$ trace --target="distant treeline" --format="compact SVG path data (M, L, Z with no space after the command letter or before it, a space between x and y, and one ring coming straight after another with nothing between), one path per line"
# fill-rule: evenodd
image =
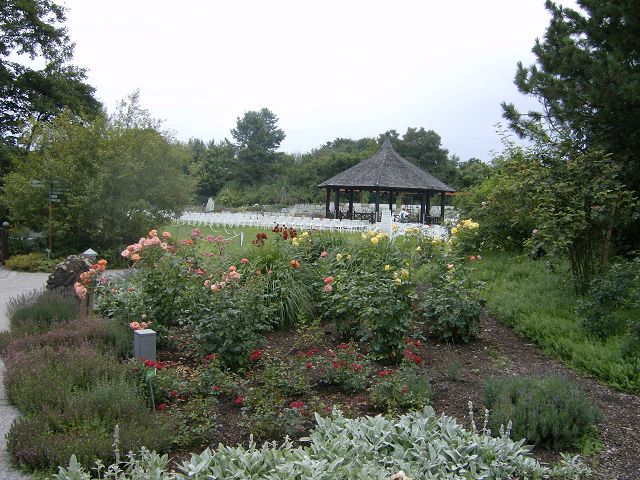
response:
M475 157L464 162L441 146L441 138L436 132L422 128L409 128L402 136L395 130L390 130L374 138L364 138L358 139L338 138L306 153L294 155L276 151L286 134L276 126L278 118L267 109L245 113L243 117L238 119L236 128L231 130L233 139L206 143L199 139L191 139L187 144L192 160L189 171L197 181L197 194L202 202L209 197L215 198L219 204L232 207L257 204L291 204L301 202L323 202L323 195L316 185L372 155L380 148L386 134L400 155L456 189L466 189L481 182L490 176L492 167Z

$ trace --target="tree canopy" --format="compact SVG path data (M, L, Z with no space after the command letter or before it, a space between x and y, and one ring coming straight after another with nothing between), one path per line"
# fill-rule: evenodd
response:
M640 127L640 27L640 9L636 0L595 1L591 0L577 0L580 10L565 8L547 0L546 6L552 17L542 41L536 40L533 50L537 62L527 67L519 62L514 82L522 93L536 97L541 102L542 110L522 114L511 104L503 104L504 115L515 132L522 136L534 137L542 135L552 140L568 132L576 148L583 152L590 148L600 149L611 154L613 159L621 162L625 179L636 191L640 190ZM548 128L540 128L540 121Z
M9 0L0 3L0 176L8 172L20 138L29 127L29 121L49 120L66 109L75 114L81 113L95 115L100 111L101 105L93 96L94 88L85 83L86 75L84 70L68 64L72 57L73 45L63 24L65 17L64 8L50 0ZM35 60L45 65L41 68L35 68ZM26 136L27 149L32 139Z
M608 162L619 166L618 182L629 187L637 196L640 192L640 68L640 11L637 1L631 0L604 1L578 0L579 10L564 8L549 0L545 4L552 17L542 41L537 40L533 49L537 62L527 67L518 63L515 84L522 93L536 97L540 102L543 109L522 114L511 104L503 104L504 115L510 126L518 135L544 143L564 144L562 148L572 150L574 158L600 158L604 153ZM620 234L617 243L619 251L631 251L637 248L640 229L637 222L631 222ZM631 211L630 215L637 217L638 211Z
M238 117L236 128L232 129L231 133L236 142L235 144L237 156L237 177L246 183L255 183L267 175L276 158L276 151L286 136L283 130L277 127L278 117L265 107L258 111L247 111L242 118Z
M36 122L33 133L35 148L24 156L7 176L4 189L5 199L11 210L12 223L38 231L46 231L48 227L48 197L51 186L61 191L53 205L54 252L59 253L60 244L76 252L82 247L105 248L126 243L181 212L182 207L189 202L194 183L185 172L188 156L186 149L165 133L154 127L157 123L138 105L138 98L135 93L111 116L100 115L91 121L80 120L70 113L64 113L52 120Z

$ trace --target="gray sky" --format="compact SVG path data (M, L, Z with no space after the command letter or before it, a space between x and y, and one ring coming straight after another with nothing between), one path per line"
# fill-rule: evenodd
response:
M488 161L491 151L500 150L500 142L493 125L501 119L500 101L507 100L525 109L536 105L516 91L513 81L517 62L532 63L534 39L543 35L549 20L543 0L369 1L241 0L228 1L164 0L66 0L69 33L76 45L73 63L88 69L88 79L109 111L132 91L140 88L142 105L182 140L195 136L204 140L231 138L229 131L243 112L267 107L274 112L287 136L280 149L291 153L305 152L337 137L356 139L394 129L403 134L408 127L423 127L440 133L444 148L466 160L474 156ZM560 2L566 6L575 6L574 0Z

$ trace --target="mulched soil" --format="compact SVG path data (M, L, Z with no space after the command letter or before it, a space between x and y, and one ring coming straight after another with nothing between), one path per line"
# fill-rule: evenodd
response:
M603 412L603 420L598 427L604 444L603 452L586 460L594 471L594 478L612 480L640 480L640 397L618 392L565 366L560 362L544 355L538 347L522 339L510 328L487 316L482 323L481 338L467 345L445 345L426 340L417 351L425 360L421 365L430 379L434 394L433 403L436 412L454 417L461 423L469 427L469 401L473 402L476 423L480 426L484 409L482 402L484 380L492 376L519 375L556 375L566 378L578 385ZM243 425L240 409L222 401L216 412L220 435L214 446L219 442L229 445L247 444L249 432ZM334 388L325 387L314 392L327 405L337 404L349 416L374 414L367 400L366 394L348 395ZM268 336L266 350L272 353L289 354L295 351L296 337L295 332L277 332ZM170 360L175 366L185 362L183 343L171 352L159 352L159 360ZM553 463L559 459L559 454L543 449L536 449L532 454L542 463ZM326 345L335 345L339 342L334 332L326 331Z
M602 436L604 448L600 454L587 460L594 470L595 478L627 480L640 479L640 397L615 391L599 382L578 373L546 355L536 346L523 340L510 328L490 317L483 320L481 339L467 345L450 347L441 345L428 346L425 355L427 359L426 368L431 379L435 396L434 407L437 412L446 414L468 423L468 400L473 401L476 420L481 416L481 405L484 380L491 376L520 375L559 375L577 384L593 402L601 408L604 415L598 429ZM533 455L543 462L553 462L560 456L546 450L537 449ZM452 370L452 365L460 365L459 381L453 380L447 372Z

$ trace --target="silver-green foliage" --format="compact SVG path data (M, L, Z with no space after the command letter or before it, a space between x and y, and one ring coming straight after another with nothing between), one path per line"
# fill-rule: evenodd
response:
M459 479L491 479L586 478L587 470L573 458L564 457L560 465L551 469L542 466L528 455L529 449L522 441L514 442L504 434L494 438L485 432L467 431L447 416L437 417L432 407L426 407L423 411L406 414L394 420L380 416L348 419L336 411L327 419L316 415L317 427L310 436L310 446L296 449L287 439L282 445L267 442L261 447L251 444L248 448L219 446L217 450L207 449L200 454L194 454L180 465L177 471L158 473L163 459L143 449L139 458L126 464L125 469L108 477L104 472L102 477L123 480L150 478L161 480L211 479L226 478L272 480L333 480L337 479L362 480L385 480L402 469L412 480ZM54 476L54 480L90 480L94 478L84 472L72 459L71 465Z

